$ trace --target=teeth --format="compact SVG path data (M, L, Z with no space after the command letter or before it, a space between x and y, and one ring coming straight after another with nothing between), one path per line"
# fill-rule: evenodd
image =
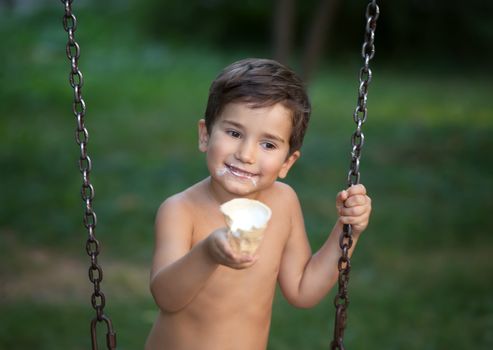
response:
M223 175L228 171L233 175L240 178L245 179L247 179L252 182L253 186L256 187L258 179L256 174L246 172L235 167L230 165L226 165L226 168L222 169L220 169L222 170L217 172L219 177Z
M238 176L247 177L252 177L252 174L246 173L237 169L231 169L232 173Z
M230 170L234 175L242 177L246 177L250 178L254 176L254 174L246 172L232 166L229 166Z

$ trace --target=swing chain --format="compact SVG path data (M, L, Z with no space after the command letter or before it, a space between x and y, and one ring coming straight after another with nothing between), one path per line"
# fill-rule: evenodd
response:
M352 146L350 168L347 178L347 183L348 187L358 184L360 180L360 170L359 172L361 152L364 142L364 135L362 131L362 125L366 122L367 116L367 101L368 87L372 78L372 72L369 66L370 60L374 57L375 51L374 40L377 21L380 12L376 0L373 0L368 3L366 10L366 22L365 33L361 53L364 60L364 64L359 73L359 84L357 104L356 108L353 114L353 118L356 124L356 129L351 138L351 144ZM345 350L343 340L347 317L347 309L349 305L348 290L349 275L351 268L351 264L349 256L349 251L353 244L351 225L344 224L339 243L342 252L338 262L339 277L338 280L338 292L335 297L334 304L336 309L333 339L330 346L332 350Z
M88 238L86 242L86 252L90 256L91 264L88 271L89 279L93 285L94 289L91 299L91 304L96 312L96 316L90 323L92 350L98 350L96 327L98 323L105 323L107 330L107 349L116 349L116 334L113 330L111 319L103 313L106 301L104 293L101 291L100 284L103 278L103 271L98 262L98 256L100 252L100 243L96 238L95 231L97 222L97 218L92 204L95 194L94 188L90 181L90 175L92 168L92 163L87 150L89 134L85 124L86 105L82 97L83 76L78 66L80 54L80 48L78 44L75 40L75 32L77 28L77 20L72 11L72 6L73 0L61 0L65 7L65 13L63 17L63 26L68 35L68 40L66 46L66 55L71 64L71 69L69 75L69 82L74 91L74 96L72 110L76 118L77 127L75 134L75 139L80 148L79 167L82 177L81 195L85 205L83 220L84 225L88 232Z

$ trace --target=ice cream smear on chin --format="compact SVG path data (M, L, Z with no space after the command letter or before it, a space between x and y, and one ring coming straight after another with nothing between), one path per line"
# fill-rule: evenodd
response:
M263 236L264 231L272 214L271 209L260 201L243 198L236 198L221 205L220 210L224 215L233 239L231 243L236 250L243 253L253 254L258 247Z
M220 168L219 167L216 171L216 175L219 176L223 176L228 172L228 168L224 167Z

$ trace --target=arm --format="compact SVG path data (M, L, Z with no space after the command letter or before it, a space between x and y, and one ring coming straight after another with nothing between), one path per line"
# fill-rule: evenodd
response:
M305 232L301 210L298 200L294 197L293 204L294 210L292 214L292 231L286 245L281 264L279 276L279 281L283 294L290 303L296 306L307 308L316 305L329 291L336 282L338 277L337 263L341 254L339 244L339 239L343 224L353 224L353 245L349 252L351 256L360 235L367 226L371 209L371 200L366 194L366 189L361 184L339 193L336 200L336 204L339 214L338 220L328 238L321 248L312 256L308 241Z
M238 269L249 267L257 260L253 257L237 256L231 249L227 240L227 232L226 228L217 229L206 238L196 244L192 247L193 220L190 211L181 195L176 195L163 203L157 213L155 228L155 249L151 274L150 290L157 304L163 311L176 312L187 306L200 291L221 264Z

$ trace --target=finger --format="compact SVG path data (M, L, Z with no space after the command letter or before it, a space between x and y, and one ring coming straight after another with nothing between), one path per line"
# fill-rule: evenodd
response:
M227 243L223 241L216 241L213 247L214 253L217 256L220 261L220 263L231 263L231 262L236 260L235 253Z
M249 263L255 259L255 256L235 251L229 244L225 247L224 253L225 251L225 255L231 264L238 264Z
M344 203L345 208L346 207L363 206L368 204L369 202L369 197L365 195L352 195L354 196L350 196Z
M346 190L342 190L344 191L339 192L336 197L336 208L341 208L344 206L344 202L347 200L348 196L348 192Z
M352 207L361 206L367 206L371 207L371 198L366 195L358 194L348 198L344 203L344 206L348 208Z
M232 254L222 249L217 248L214 253L215 253L216 259L218 263L225 265L228 265L232 262L230 261L234 261L233 256Z
M249 263L249 262L253 261L253 256L242 254L234 253L232 260L237 264Z
M339 217L339 221L343 224L347 224L355 226L366 226L369 220L369 213L365 213L365 214L358 216L341 216Z
M230 265L227 265L232 268L238 270L242 270L250 267L255 263L249 262L251 263L234 264Z
M341 216L340 215L339 220L342 224L345 224L355 226L357 224L358 220L356 217L350 216Z
M351 196L359 194L366 195L367 192L365 186L361 184L357 184L357 185L350 186L347 191L349 196Z
M234 262L232 262L229 266L235 269L244 269L249 267L253 265L259 259L256 257L246 255L242 255L239 259Z
M226 247L225 248L223 251L224 257L229 261L237 261L237 259L236 255L230 248Z
M356 206L352 207L348 207L350 208L344 207L339 210L340 216L344 216L347 217L352 216L350 217L360 216L366 213L367 209L365 206Z

